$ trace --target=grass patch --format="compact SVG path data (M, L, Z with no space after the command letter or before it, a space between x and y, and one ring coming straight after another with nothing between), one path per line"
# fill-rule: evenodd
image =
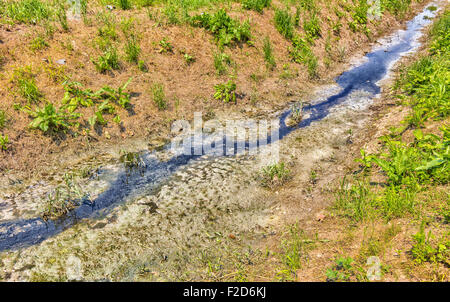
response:
M307 260L308 255L308 251L313 247L314 240L309 239L303 231L299 228L298 224L294 224L288 226L282 236L281 248L281 252L279 256L284 268L277 273L277 278L283 281L291 281L295 280L297 275L297 271L301 268L303 263Z
M33 74L31 66L26 66L24 67L16 68L13 73L12 81L15 85L19 94L26 100L28 104L38 103L43 96L42 92L39 89L36 84L35 75Z
M228 67L231 63L231 57L228 55L224 53L220 52L216 52L215 54L214 52L214 67L216 71L217 75L221 75L225 74L227 70L227 65Z
M56 219L68 213L81 203L83 196L83 194L80 188L76 183L74 179L73 175L65 174L63 184L58 186L50 195L41 216L46 221L50 219Z
M269 7L271 3L271 0L243 0L242 3L242 7L247 10L254 10L260 13L262 13L264 8Z
M8 149L9 139L7 135L0 135L0 150L5 151L9 150Z
M291 170L287 169L285 163L281 162L280 163L269 165L263 168L261 172L260 178L260 182L263 187L268 187L272 188L283 184L290 180L291 176Z
M290 14L288 10L286 9L276 9L274 18L275 26L279 33L284 37L289 40L293 39L294 33L294 23Z
M273 54L273 48L270 41L269 37L266 36L263 42L263 47L264 59L266 63L266 66L271 70L272 70L276 67L276 63L275 58Z
M33 39L30 43L30 49L34 52L42 50L48 47L49 45L43 35L38 35L37 37Z
M159 110L164 110L168 107L163 85L159 83L155 83L151 88L151 92L153 97L153 101Z
M6 126L7 120L7 115L5 111L1 110L0 111L0 129L2 129Z
M127 61L133 63L137 64L139 60L139 56L141 52L141 49L139 45L139 41L138 38L133 35L129 38L128 39L125 45L125 57Z
M17 23L36 24L44 20L50 19L53 15L54 11L49 4L43 1L37 0L20 0L18 1L2 1L0 4L0 15L4 16L8 18Z

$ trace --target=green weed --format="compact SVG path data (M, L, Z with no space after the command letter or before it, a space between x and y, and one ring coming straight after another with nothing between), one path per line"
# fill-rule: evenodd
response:
M106 71L110 71L120 69L119 57L118 56L117 51L115 47L110 46L103 54L99 56L97 60L92 60L92 61L96 68L100 73L105 73Z
M281 243L281 248L282 252L280 254L281 261L286 268L282 270L277 273L278 277L283 280L290 280L295 279L297 272L302 266L303 262L307 260L308 252L313 246L314 240L309 239L301 229L300 231L298 224L294 224L287 227L287 229L283 235L282 234L283 239Z
M303 39L299 37L295 37L292 42L292 46L289 50L290 55L295 62L307 65L308 73L310 78L316 78L318 75L317 67L318 69L318 60L316 56L315 56L307 42Z
M271 3L271 0L243 0L242 5L243 8L249 10L254 10L260 13L262 13L264 8L269 7Z
M304 21L303 25L303 29L304 29L306 34L306 38L311 42L321 37L321 31L319 21L319 19L316 14L312 14L309 18Z
M398 17L402 18L407 11L411 3L411 0L381 0L381 6L382 10L387 10L394 15Z
M214 98L218 100L221 100L226 103L231 102L236 102L236 94L235 92L236 88L236 84L234 81L230 80L228 82L215 85L214 87L215 91Z
M159 42L160 50L159 48L159 53L162 53L173 52L173 45L168 41L167 37L165 37Z
M232 18L228 15L224 9L221 9L212 15L208 13L204 13L200 15L195 16L191 18L191 23L193 26L200 27L204 28L209 31L214 35L216 41L220 48L229 45L234 42L237 43L244 43L249 41L251 37L250 28L248 21L243 22L242 24L238 21Z
M138 62L138 69L143 72L148 72L148 67L146 63L144 62L146 61L140 60Z
M151 87L151 91L153 96L153 102L155 103L159 110L163 110L167 109L167 103L163 85L158 83L156 83Z
M105 86L96 92L95 95L98 98L104 100L108 100L112 101L121 107L125 109L129 108L130 104L130 94L126 92L125 92L127 87L130 83L132 79L131 77L127 82L115 89L109 86Z
M217 52L218 53L214 53L214 66L216 71L218 75L222 75L226 73L227 67L226 66L231 64L231 57L225 53Z
M68 23L67 17L67 13L65 8L63 4L60 4L57 13L57 18L60 24L62 29L67 32L68 31L70 30Z
M73 124L69 121L79 118L81 114L75 113L68 113L63 110L55 108L53 104L49 103L42 108L38 108L34 111L28 109L24 109L34 120L29 124L30 128L35 129L39 129L45 133L49 131L53 131L56 132L60 131L64 131L69 128Z
M145 164L141 157L139 153L135 152L129 152L122 150L120 152L120 156L119 160L124 166L126 170L127 175L130 175L133 170L137 169L142 173L145 166Z
M30 49L35 52L35 51L39 51L44 49L48 47L49 45L45 39L46 38L42 35L38 35L37 37L33 39L30 43Z
M263 42L263 45L264 59L266 62L268 68L272 70L276 67L276 65L275 58L273 54L273 50L269 37L266 36Z
M132 8L132 2L129 0L117 0L116 2L119 8L121 8L123 10L128 10Z
M7 116L5 111L4 110L0 110L0 129L2 129L6 126L7 120Z
M137 39L134 35L129 38L128 39L126 44L125 47L126 61L134 63L138 63L141 50L138 39Z
M8 149L9 140L8 135L0 135L0 150L5 151L9 150Z
M337 258L334 265L328 269L327 269L326 273L327 281L334 281L332 282L341 281L347 281L351 278L350 277L354 275L354 269L353 265L354 261L351 257L339 257L341 258Z
M276 29L280 32L280 34L286 38L286 39L290 40L293 38L294 34L294 24L292 18L287 9L282 10L278 8L275 12L274 20Z
M82 190L79 186L75 181L73 175L65 174L64 177L64 183L56 188L49 196L46 204L41 216L46 221L50 219L56 219L68 213L81 203L83 196Z
M43 95L38 88L35 81L35 76L32 71L31 66L27 66L15 69L13 73L12 82L16 85L18 92L29 104L34 103L38 103L43 96Z
M291 173L289 169L287 169L285 163L281 162L276 164L270 165L263 168L260 178L260 182L263 187L275 187L283 184L287 182L291 177Z

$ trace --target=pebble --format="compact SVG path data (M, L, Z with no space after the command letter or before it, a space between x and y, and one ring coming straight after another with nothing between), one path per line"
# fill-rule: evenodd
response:
M60 65L65 65L66 64L66 60L64 59L59 59L61 60L57 60L56 63Z

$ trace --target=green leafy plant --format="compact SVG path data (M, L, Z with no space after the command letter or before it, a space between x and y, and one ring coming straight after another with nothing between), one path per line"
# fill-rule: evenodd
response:
M126 92L127 86L131 83L132 77L127 82L117 88L117 89L109 86L105 86L95 92L89 89L84 89L81 83L69 81L64 82L65 92L64 98L62 100L63 106L60 108L72 113L80 107L91 107L95 106L93 115L87 120L92 127L97 124L106 125L107 121L104 116L105 113L112 114L116 112L115 105L125 109L130 108L130 94ZM117 114L112 121L120 124L120 118Z
M189 65L195 61L195 58L193 56L186 53L184 53L183 57L186 63Z
M305 31L307 39L312 42L314 40L321 37L321 30L320 28L319 19L316 14L312 14L309 18L310 19L305 19L304 23L303 24L303 28Z
M305 64L308 69L308 73L310 78L316 78L318 75L317 69L318 67L318 60L307 43L306 40L299 37L295 37L292 42L292 46L289 51L292 58L295 62Z
M159 43L160 46L159 53L162 53L173 52L173 45L168 41L167 37L164 37Z
M193 26L205 28L213 34L220 48L229 45L234 42L238 43L241 42L245 42L249 41L251 37L250 30L250 26L247 20L241 24L239 21L231 18L224 9L221 9L212 15L208 13L203 13L200 15L195 16L191 18L191 23Z
M300 5L300 6L304 9L309 12L316 12L317 10L316 4L315 1L317 0L300 0L298 1Z
M260 182L263 187L275 187L283 184L291 178L291 174L290 170L286 168L285 163L281 162L275 164L269 165L263 168L260 178Z
M353 266L354 260L350 257L341 257L337 259L336 258L335 264L330 268L326 270L327 281L348 281L353 274Z
M235 92L236 88L236 84L234 81L230 80L228 82L224 83L218 84L214 86L215 90L214 98L218 100L221 100L226 103L231 102L236 102L236 94Z
M99 22L101 22L101 26L98 29L98 36L102 39L99 44L109 45L111 40L112 41L116 41L119 37L118 32L117 34L115 19L112 18L114 17L110 17L107 15L101 15ZM126 25L123 25L125 23L122 23L122 29L124 31L124 35L127 36Z
M125 92L126 89L132 80L132 78L130 78L127 82L115 89L109 86L105 86L96 92L95 95L98 98L106 100L110 100L114 102L124 109L129 108L130 104L130 94Z
M69 120L74 120L80 117L80 114L76 113L68 113L60 109L58 111L53 104L49 103L42 108L38 108L34 111L28 109L24 109L28 114L35 119L28 125L33 129L39 129L44 132L65 130L73 124Z
M9 139L7 135L0 135L0 150L5 151L9 150L8 149Z
M148 71L148 67L145 62L146 61L140 60L138 62L138 69L143 72L147 72Z
M64 97L61 101L64 109L71 113L75 111L80 106L85 107L89 107L94 105L94 100L95 96L92 90L84 90L81 83L67 80L63 84L65 91Z

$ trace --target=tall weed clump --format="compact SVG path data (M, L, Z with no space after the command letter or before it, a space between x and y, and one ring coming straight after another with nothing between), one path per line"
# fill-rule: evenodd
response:
M220 9L214 14L205 13L195 16L191 18L191 23L193 26L200 27L204 28L209 31L214 35L216 41L220 48L222 48L233 43L244 43L250 40L251 36L250 29L250 25L247 20L242 23L232 18L228 15L224 9Z
M288 10L286 9L277 9L275 12L274 20L276 29L277 29L280 34L287 39L290 40L293 38L294 34L294 22L291 15L290 15Z

